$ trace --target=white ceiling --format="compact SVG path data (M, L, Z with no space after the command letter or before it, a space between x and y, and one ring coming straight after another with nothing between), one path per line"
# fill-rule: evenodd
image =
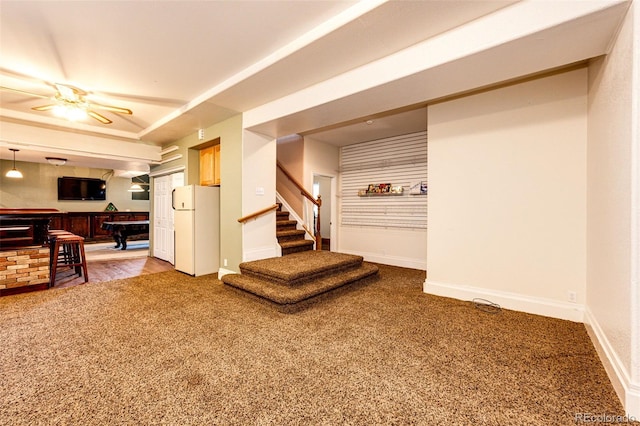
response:
M87 91L94 102L124 107L133 110L132 117L102 111L113 123L105 126L94 120L81 123L73 123L30 109L50 100L4 90L0 91L0 119L46 127L108 136L117 139L162 145L228 118L367 64L507 6L515 1L410 0L394 1L375 0L363 2L335 0L237 1L58 1L54 2L0 0L0 85L45 96L54 95L53 83L68 83ZM426 129L426 114L424 110L387 115L381 110L372 125L349 122L321 132L307 131L311 138L340 145ZM32 152L20 152L22 160L37 161L46 153ZM11 153L2 148L0 158L10 158Z

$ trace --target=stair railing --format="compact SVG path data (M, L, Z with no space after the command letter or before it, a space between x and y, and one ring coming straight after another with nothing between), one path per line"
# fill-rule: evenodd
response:
M322 250L322 240L320 230L320 210L322 203L320 194L317 199L302 186L284 167L278 160L277 162L277 166L295 187L299 190L303 197L310 201L313 205L317 206L317 216L315 221L315 225L314 234L316 250Z
M237 219L238 222L243 223L247 221L258 217L262 215L278 209L278 204L275 204L271 206L255 212L241 218Z

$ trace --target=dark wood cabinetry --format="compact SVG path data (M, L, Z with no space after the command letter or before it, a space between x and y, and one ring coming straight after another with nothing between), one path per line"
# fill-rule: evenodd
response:
M63 229L77 235L87 238L91 235L90 215L82 213L67 213L66 219L64 222Z
M63 229L81 236L90 241L95 240L111 240L111 235L110 231L102 229L102 222L141 220L149 220L149 212L69 212L67 213L61 213L52 218L51 222L50 229Z
M99 239L100 238L105 238L105 239L110 237L110 232L101 228L103 222L107 222L113 220L119 220L117 219L111 219L116 215L108 214L96 214L92 216L92 224L93 238Z
M7 247L21 247L45 244L48 229L62 229L83 237L88 241L112 240L111 232L102 228L103 222L149 220L149 212L63 212L53 209L10 209L2 208L0 212L0 248ZM138 236L132 239L148 238L147 234Z
M64 226L63 221L63 217L61 213L57 213L53 215L52 216L49 225L49 229L63 229Z
M46 243L47 233L52 215L59 213L54 209L22 209L0 208L0 251L13 248L40 246Z

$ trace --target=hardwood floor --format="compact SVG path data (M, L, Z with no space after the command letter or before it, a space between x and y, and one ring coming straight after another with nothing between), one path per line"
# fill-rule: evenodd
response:
M91 283L102 282L165 271L174 270L173 265L168 262L163 261L154 257L141 257L132 259L124 259L102 260L88 261L87 265L89 280L87 284ZM61 270L58 274L54 288L62 288L85 284L84 278L74 274L68 270Z

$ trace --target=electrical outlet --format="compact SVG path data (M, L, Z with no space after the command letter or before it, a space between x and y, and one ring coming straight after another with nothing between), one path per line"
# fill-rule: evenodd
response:
M223 266L225 266L226 267L228 263L226 258L225 260L224 258L223 262Z
M573 303L577 303L577 295L575 291L568 291L568 301Z

